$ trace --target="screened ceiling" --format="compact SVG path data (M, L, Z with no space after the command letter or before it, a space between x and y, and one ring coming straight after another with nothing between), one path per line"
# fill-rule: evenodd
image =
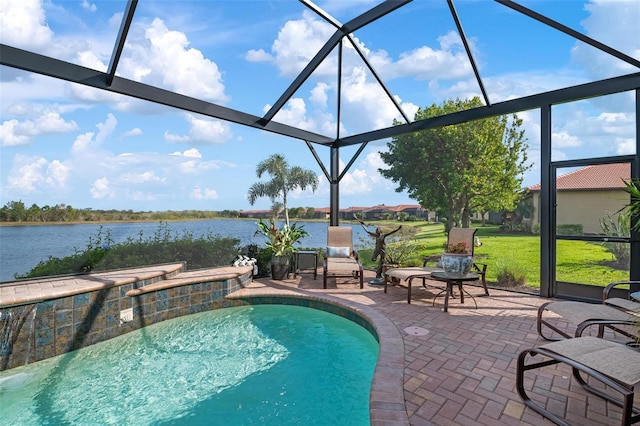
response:
M397 133L458 122L479 117L535 108L542 103L557 103L638 88L640 65L636 43L625 40L596 40L575 29L586 14L582 2L522 2L427 1L343 2L351 7L341 7L335 2L327 2L327 11L310 1L128 1L85 1L64 7L86 8L91 5L104 12L110 23L99 30L71 20L63 25L85 33L88 40L93 40L92 50L74 51L86 47L67 44L64 37L23 40L9 34L20 29L3 30L0 56L2 65L74 82L319 144L339 147L387 138ZM144 38L151 41L151 50L164 49L160 39L181 36L166 30L164 22L182 8L201 14L197 27L181 28L179 22L172 23L186 33L199 33L198 45L184 39L186 52L162 51L152 59L168 70L164 73L153 72L154 63L146 69L131 64L146 60L138 42ZM414 124L413 117L418 107L443 101L461 85L469 96L479 96L487 107L471 112ZM553 75L541 95L534 81L521 81L513 91L503 90L506 74L511 78L530 68L543 70L554 63L567 46L573 45L577 65L570 75ZM310 95L327 106L323 113L332 115L331 124L317 129L299 122L294 114L297 101ZM200 56L208 79L188 86L180 83L198 74L181 61L187 56ZM368 100L376 98L375 108L384 108L388 119L362 120L353 111L368 108ZM583 51L597 52L595 57L612 65L597 73L587 72L590 64L579 64ZM304 25L302 32L314 32L313 43L303 38L287 45L288 38L301 35L294 26ZM490 26L492 36L483 38L481 47L473 35ZM264 69L267 65L279 62L278 79ZM233 27L235 21L226 17L243 15L242 27ZM434 37L443 46L454 44L455 48L440 50L433 46ZM506 40L518 42L520 49L507 48ZM508 31L505 22L516 23L518 31ZM442 36L442 25L457 29ZM630 19L638 9L630 3ZM238 57L244 59L244 66L237 66ZM393 118L405 125L392 126ZM4 79L11 74L3 68Z
M539 183L543 155L570 158L638 154L634 90L640 89L640 2L563 1L351 1L187 1L74 1L4 0L0 6L0 64L3 149L23 149L23 156L2 154L3 192L9 199L56 195L68 203L122 208L118 203L163 211L169 203L185 206L209 200L226 200L233 210L246 206L245 191L255 179L252 168L267 155L263 148L278 145L274 138L261 138L249 147L246 130L280 136L305 150L306 158L289 151L295 164L306 163L310 150L325 177L333 221L338 208L338 190L371 194L368 198L352 198L351 205L392 204L393 188L375 197L373 186L383 187L377 168L382 166L375 151L396 134L522 111L531 149L532 170L524 185ZM539 108L547 104L572 113L554 133L556 144L546 155L541 153ZM467 99L476 95L486 106L414 122L416 110L454 98ZM47 135L97 128L94 141L64 140L67 151L57 159L39 157L52 149ZM98 150L100 133L116 121L131 129L112 142L114 154ZM162 144L189 145L184 151L155 153ZM74 175L77 183L61 191L55 184L69 176ZM575 111L577 102L602 98L581 108L593 115ZM207 149L231 141L227 154ZM326 206L310 193L305 205ZM368 158L368 171L354 163L360 156ZM186 176L202 173L196 182L186 183ZM87 119L89 112L102 111L102 118ZM242 171L236 162L238 157L247 157ZM589 129L580 144L576 132ZM177 118L165 111L189 112ZM150 116L161 117L159 121L144 121ZM133 142L136 135L146 142Z

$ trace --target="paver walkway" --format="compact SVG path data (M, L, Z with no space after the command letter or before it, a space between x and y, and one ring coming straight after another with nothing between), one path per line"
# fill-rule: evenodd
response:
M374 272L365 271L365 288L361 291L354 280L350 283L330 281L330 288L323 290L321 272L315 281L310 274L280 282L263 279L255 280L251 287L241 291L251 294L269 291L302 291L306 293L325 294L366 305L380 312L392 321L402 336L404 343L404 397L410 425L548 425L552 423L523 405L515 389L516 356L521 350L545 343L537 334L535 322L538 307L547 300L533 295L490 289L490 296L483 296L481 287L464 286L477 300L477 310L469 297L462 306L457 298L450 301L448 314L442 311L443 301L440 296L432 307L433 298L439 292L414 284L412 302L409 306L406 301L407 287L390 287L386 295L381 287L367 284ZM547 367L535 377L528 372L527 389L535 388L530 394L534 400L546 403L547 407L576 425L609 425L620 424L620 409L586 392L572 377L570 367L559 365L555 367Z

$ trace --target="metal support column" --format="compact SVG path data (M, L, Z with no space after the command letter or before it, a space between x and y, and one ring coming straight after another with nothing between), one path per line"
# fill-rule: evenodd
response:
M339 148L334 146L330 147L330 226L339 226Z
M552 297L555 292L555 248L554 243L556 234L552 235L555 229L555 217L554 212L555 208L553 204L554 194L552 194L552 184L555 180L551 173L551 104L541 106L541 122L540 126L541 130L540 142L541 148L540 160L541 180L541 187L539 208L540 226L540 295L543 297ZM553 192L555 192L555 185L553 185Z
M635 133L636 142L635 147L635 159L631 164L631 178L640 181L640 89L636 89L635 94L635 104L636 106L635 121L636 128ZM640 281L640 229L631 230L630 257L630 280ZM640 217L631 217L631 224L640 224ZM632 289L634 291L640 291L640 286L635 285Z

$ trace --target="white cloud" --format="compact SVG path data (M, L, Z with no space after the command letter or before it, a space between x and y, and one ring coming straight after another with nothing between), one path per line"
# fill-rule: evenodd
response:
M46 181L47 187L52 188L56 188L61 189L66 187L67 181L69 177L70 171L68 167L58 160L52 160L47 169L47 174Z
M26 145L31 141L30 137L24 134L20 134L17 130L20 125L18 120L13 119L3 122L0 126L0 140L1 146L7 147L10 146Z
M23 48L40 48L49 44L54 34L45 22L45 14L40 0L2 0L2 4L0 12L0 41L4 44L12 45Z
M194 148L191 148L181 153L179 152L175 152L169 155L180 156L181 156L193 158L202 158L202 156L198 149Z
M128 190L127 193L128 198L135 201L154 201L158 198L157 197L151 193L138 190Z
M319 107L327 107L328 94L327 93L330 87L327 83L320 82L312 89L310 98L311 102Z
M71 152L77 155L88 152L96 152L104 140L111 136L117 124L117 120L113 114L109 113L105 122L96 124L99 130L97 134L89 132L79 135L74 142L72 146Z
M342 73L342 108L340 134L346 135L392 126L394 119L404 120L401 114L372 74L350 43L344 43ZM355 37L352 38L385 82L398 78L431 79L456 79L474 76L459 36L454 32L449 32L438 38L438 47L422 46L400 54L396 60L383 50L373 51ZM269 61L278 68L280 75L288 77L297 75L308 63L334 32L334 28L305 11L301 19L288 21L282 27L272 45L270 54L260 50L249 51L244 58L249 61ZM308 97L308 103L303 102L304 95L298 92L276 116L276 121L329 135L336 135L335 115L327 113L326 109L334 110L336 93L335 72L337 61L335 55L328 55L313 73L310 80L317 80ZM419 107L411 102L403 102L399 95L393 95L411 120ZM473 87L474 94L479 91L476 83ZM267 104L265 111L271 106Z
M200 119L191 114L186 114L186 119L190 127L188 135L177 135L166 131L164 134L165 140L172 143L184 143L198 145L206 145L217 144L226 142L232 138L231 128L229 124L220 120L206 119Z
M95 4L91 3L87 0L82 0L82 8L91 12L95 12L97 10L97 6Z
M387 148L374 147L365 151L366 155L359 161L345 174L340 182L340 194L346 196L354 196L371 194L384 191L392 190L395 188L394 183L384 178L377 169L389 167L380 159L380 152ZM318 194L329 194L329 185L324 175L320 175ZM345 164L341 159L339 165L341 171L344 170Z
M107 70L107 65L98 57L94 51L79 51L76 56L79 64L85 67L94 69L99 71L106 72Z
M640 15L640 4L634 0L629 1L621 0L614 1L600 0L593 0L586 3L585 8L589 13L588 17L581 22L586 34L600 42L608 45L636 59L640 59L640 45L638 41L638 23ZM600 79L610 77L614 75L625 74L638 71L635 67L593 47L581 42L576 42L571 52L573 60L589 71L593 77ZM612 25L615 25L615 30L612 30Z
M317 130L317 124L311 119L307 117L307 111L305 101L300 98L291 98L287 103L285 107L280 110L274 117L275 121L287 124L307 130L312 131ZM269 109L266 106L265 111Z
M103 177L94 181L93 185L91 187L90 191L92 198L96 199L113 198L115 197L115 193L110 186L108 177Z
M200 50L190 47L190 41L184 33L169 29L162 19L155 18L151 24L142 31L139 27L130 33L121 62L120 71L123 75L130 76L139 81L169 89L186 95L208 100L217 103L225 103L228 99L224 92L225 88L222 82L222 76L217 64L206 58Z
M361 131L390 127L395 119L403 120L401 114L377 83L369 80L364 68L354 68L352 74L345 77L343 88L343 107L344 115L351 118L348 129L349 133L357 133ZM410 103L404 103L403 108L411 120L419 107ZM397 101L402 104L401 100L396 96Z
M28 194L36 192L42 186L46 180L45 174L48 164L47 160L42 157L31 157L18 154L14 158L13 172L8 176L8 190L11 192L16 192Z
M253 49L248 51L245 55L245 59L250 62L265 62L272 61L273 59L274 58L262 49L253 50Z
M256 51L246 55L254 59L266 60L270 59L279 69L282 76L295 76L303 69L316 54L335 31L331 25L322 21L315 19L310 12L304 10L302 20L291 20L285 23L279 32L271 47L272 55L268 55L264 52ZM323 63L316 72L327 74L335 73L334 65L328 67Z
M154 171L145 171L147 172L138 173L130 172L122 174L119 178L124 182L130 184L140 184L152 182L157 183L166 183L166 178L162 178L157 176Z
M401 53L396 63L386 56L386 52L373 52L371 60L382 75L387 78L394 78L412 76L419 80L430 79L461 79L472 75L472 68L462 44L460 37L456 32L452 31L438 38L439 48L435 49L428 46L421 46L408 52Z
M10 146L25 145L31 143L35 137L42 135L58 133L64 133L76 130L78 126L75 121L66 122L57 112L42 112L31 120L20 121L16 119L11 119L0 124L0 146Z
M138 136L143 134L143 131L139 128L134 128L122 134L123 137Z
M52 191L59 191L64 189L69 177L70 171L68 166L57 160L49 162L46 158L38 156L31 156L20 154L14 156L11 170L7 178L7 185L2 188L4 195L8 197L14 196L18 198L26 195L35 194L45 194Z
M635 139L631 138L616 138L616 155L626 155L635 154L636 148L636 143Z
M218 198L218 194L214 189L206 188L201 188L197 185L190 194L190 198L197 200L212 200Z
M564 132L552 133L552 143L555 148L558 149L571 147L574 148L582 145L580 139L574 135L571 135L563 131Z

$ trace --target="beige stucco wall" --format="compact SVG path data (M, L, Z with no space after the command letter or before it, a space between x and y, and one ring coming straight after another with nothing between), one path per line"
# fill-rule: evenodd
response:
M557 194L557 209L556 214L557 220L557 224L583 224L585 233L602 233L599 220L606 215L607 211L614 213L616 212L629 202L629 195L622 190L590 190L588 191L559 191ZM539 218L539 192L533 193L534 211L534 219L533 223L540 223Z

